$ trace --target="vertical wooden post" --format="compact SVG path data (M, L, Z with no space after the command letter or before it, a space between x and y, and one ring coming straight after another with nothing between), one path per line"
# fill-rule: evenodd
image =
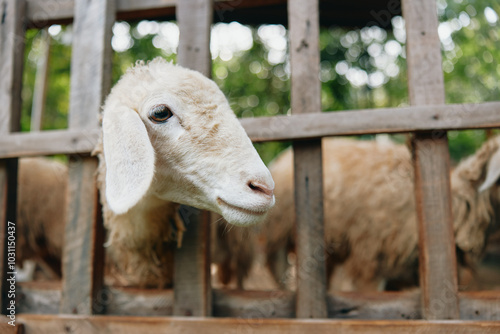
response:
M104 259L102 223L95 174L97 163L96 158L72 156L69 163L69 207L66 225L63 259L63 294L60 309L61 313L72 313L85 314L100 313L105 310L101 299L102 293L102 275ZM111 40L112 28L115 18L115 0L75 0L75 6L71 76L70 109L69 125L71 129L94 129L98 127L100 107L106 94L108 93L111 81Z
M295 196L296 210L298 280L297 290L296 316L300 318L327 318L326 297L326 274L324 257L325 253L323 213L323 184L321 139L294 143ZM321 97L319 75L319 6L317 1L288 0L288 7L290 42L291 68L291 105L293 114L321 112Z
M181 206L181 213L187 226L187 230L185 234L182 247L177 250L175 258L174 281L174 315L188 316L210 316L212 312L212 294L210 282L210 231L209 226L210 218L209 213L192 208ZM180 32L180 37L178 53L178 63L183 66L194 69L209 77L211 73L211 61L209 45L213 10L212 0L184 0L178 2L176 11Z
M419 232L420 283L422 300L422 313L425 319L459 319L457 292L456 258L451 207L451 196L449 174L449 153L446 132L442 131L416 133L413 140L413 150L415 170L415 186ZM411 105L445 104L444 82L441 65L442 60L438 32L438 20L435 0L423 0L419 1L403 0L403 13L406 21L407 39L408 82Z
M46 95L48 83L48 73L50 57L51 39L47 29L41 30L42 38L42 52L38 61L35 82L33 97L33 102L31 116L31 122L30 131L40 131L42 128L42 122L45 109Z
M25 16L26 4L24 0L0 0L0 133L0 137L20 130L21 98L23 63L24 59L24 44L25 28L22 21ZM17 195L17 174L18 158L0 160L0 278L0 305L2 314L10 314L8 307L12 308L10 302L15 300L9 296L11 281L6 280L12 278L12 274L7 274L14 271L6 257L11 256L12 250L7 241L11 242L9 232L15 231Z

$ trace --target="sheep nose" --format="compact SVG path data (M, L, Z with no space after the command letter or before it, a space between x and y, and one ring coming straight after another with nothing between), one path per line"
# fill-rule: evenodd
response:
M249 188L253 191L256 192L261 193L269 197L272 197L274 193L274 187L271 187L261 182L255 181L249 181L248 184Z

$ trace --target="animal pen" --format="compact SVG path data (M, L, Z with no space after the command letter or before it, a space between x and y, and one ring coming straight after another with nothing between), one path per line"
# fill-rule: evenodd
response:
M435 0L365 1L270 0L266 1L233 0L0 0L0 67L0 155L1 293L2 314L9 315L8 250L9 222L15 222L17 165L21 156L66 154L70 157L69 194L69 211L66 223L62 286L58 292L59 314L16 314L16 328L0 322L2 333L50 333L149 333L163 331L216 333L238 331L248 333L329 332L412 333L421 332L444 333L459 331L500 331L500 302L500 294L496 292L458 292L454 239L452 227L447 130L490 128L500 127L500 102L446 105ZM298 282L296 291L237 291L212 289L210 283L209 232L208 215L197 213L176 256L175 281L173 290L154 291L140 290L111 290L103 284L104 232L95 178L96 158L89 156L99 137L98 113L110 86L111 48L111 28L116 19L132 20L175 16L179 24L180 38L178 63L209 75L211 71L209 44L212 19L239 20L254 23L275 23L277 17L288 24L290 38L292 115L242 119L242 124L254 142L294 140L295 164ZM321 137L329 136L412 132L419 231L420 293L327 293L323 247L318 248L318 241L323 238L323 205ZM319 70L319 32L320 18L331 24L349 20L357 26L375 20L359 7L368 7L386 11L387 16L402 13L406 21L409 107L321 113ZM24 37L27 27L42 28L53 23L70 23L74 25L72 52L69 129L20 133L21 80L23 71ZM50 289L42 285L25 290L25 294L46 295ZM358 311L349 319L342 319L349 310Z

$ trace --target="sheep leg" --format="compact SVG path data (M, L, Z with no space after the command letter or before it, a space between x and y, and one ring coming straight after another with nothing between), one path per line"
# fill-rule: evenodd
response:
M267 265L271 272L274 279L279 285L281 289L286 289L286 274L288 267L288 253L285 247L283 247L274 252L267 254Z

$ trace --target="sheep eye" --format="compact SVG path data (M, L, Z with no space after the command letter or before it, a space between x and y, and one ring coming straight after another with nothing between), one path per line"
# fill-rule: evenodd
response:
M173 114L169 107L165 105L161 104L163 105L157 105L152 108L149 115L150 120L156 123L165 123Z

